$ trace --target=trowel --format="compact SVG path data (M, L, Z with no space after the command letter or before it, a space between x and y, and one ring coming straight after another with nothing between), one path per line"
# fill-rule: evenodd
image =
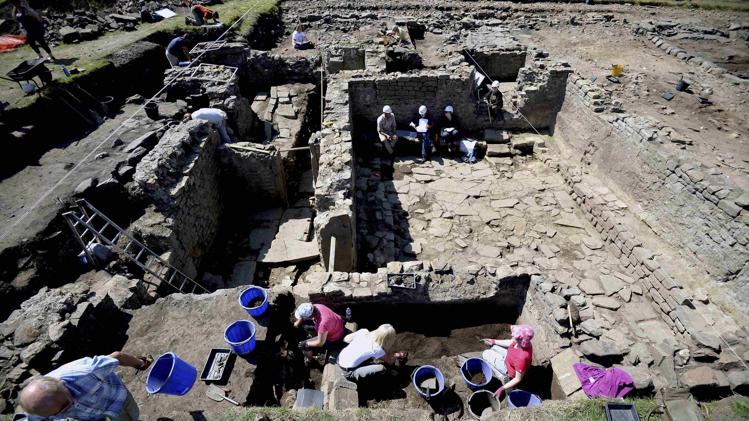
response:
M239 406L239 403L227 397L226 398L226 393L224 390L213 384L211 384L206 391L206 395L211 399L218 402L225 400L235 405Z

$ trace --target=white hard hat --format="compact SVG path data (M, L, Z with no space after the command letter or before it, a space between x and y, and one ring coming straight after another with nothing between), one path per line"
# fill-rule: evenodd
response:
M383 113L392 113L392 110L390 106L389 105L385 105L383 108Z
M299 305L295 311L295 317L300 320L307 320L311 318L313 314L314 308L311 303L304 303Z
M446 112L453 113L454 111L453 107L450 105L449 105L445 107L444 112Z
M424 115L427 113L427 107L425 105L421 105L418 110L419 114L423 116Z
M500 82L496 80L492 82L491 87L495 88L499 88L500 84Z

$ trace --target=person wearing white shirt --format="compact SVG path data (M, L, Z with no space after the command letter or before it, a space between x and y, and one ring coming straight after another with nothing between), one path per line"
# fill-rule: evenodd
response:
M383 324L371 332L366 329L361 329L344 337L344 342L349 343L339 354L337 362L347 379L354 381L386 371L385 364L390 364L405 359L405 353L399 352L395 353L393 358L389 357L386 351L394 344L396 332L391 324ZM379 360L385 363L375 362Z
M418 110L418 115L414 117L414 118L410 124L411 127L415 129L417 133L417 137L420 141L421 145L421 158L418 162L423 162L429 159L432 151L432 147L431 130L433 126L433 121L427 114L427 108L425 105L421 105Z
M222 110L214 108L201 108L191 114L185 114L184 119L186 121L190 120L188 119L207 121L216 125L222 140L225 143L231 143L232 141L226 129L226 122L227 114Z
M298 24L296 28L292 35L292 44L293 48L301 50L314 48L314 45L310 42L305 33L305 26L302 24Z

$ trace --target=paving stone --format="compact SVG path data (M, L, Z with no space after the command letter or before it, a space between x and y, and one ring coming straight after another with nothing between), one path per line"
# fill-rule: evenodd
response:
M651 390L653 387L653 379L649 369L645 366L622 366L621 369L628 373L633 380L634 385L636 390L642 392Z
M619 296L623 301L624 301L628 303L631 301L632 294L632 290L630 288L626 287L617 292Z
M620 358L624 355L624 351L615 343L603 340L598 340L595 339L586 341L581 344L579 349L585 356L592 360L596 360L615 359Z
M689 332L692 339L693 339L700 345L704 347L710 348L716 352L720 352L721 348L721 343L720 339L716 336L711 334L699 331L694 332Z
M610 297L603 297L599 296L593 298L592 301L593 305L604 308L612 310L616 310L621 307L621 303L617 299Z
M622 289L625 285L622 281L615 277L610 275L600 275L599 279L604 291L605 295L610 296L616 293Z
M729 383L731 390L738 394L745 395L749 395L749 370L732 370L727 375Z
M579 329L588 335L594 337L600 337L603 333L603 332L598 323L595 319L590 319L584 321L578 325Z
M601 286L600 281L590 278L584 278L578 285L580 289L584 292L589 295L604 295L604 290Z
M568 215L554 221L554 223L558 225L563 226L582 229L584 226L582 222L576 217L572 215Z
M694 392L695 389L706 388L716 388L729 386L729 381L726 375L720 371L712 369L710 367L702 365L685 371L679 378L680 383Z
M516 206L519 202L518 199L512 198L508 198L510 199L492 200L491 202L491 206L496 209L505 208L512 208Z

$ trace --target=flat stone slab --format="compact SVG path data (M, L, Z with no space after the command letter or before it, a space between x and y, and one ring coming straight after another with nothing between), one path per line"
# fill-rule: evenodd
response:
M589 295L603 295L605 291L601 286L600 282L594 279L590 278L586 278L579 282L578 287L584 292Z
M256 262L254 261L247 260L238 262L234 267L232 273L229 287L235 287L243 285L249 285L253 283L256 266Z
M604 297L601 296L592 298L592 302L595 306L612 310L616 310L621 307L621 303L617 299L609 297Z
M302 208L291 208L286 210L283 215L282 219L275 237L277 239L290 240L309 241L312 230L312 217L313 213L311 208L304 207Z
M573 368L573 364L579 362L579 358L575 352L570 348L569 348L551 358L551 365L554 377L561 389L563 396L556 397L552 397L556 399L563 399L571 395L576 391L581 389L581 384ZM553 389L551 393L555 393Z
M513 198L508 198L510 199L492 200L491 202L491 206L496 209L505 208L512 208L518 204L520 200Z
M311 241L310 242L295 240L286 240L277 238L273 240L269 249L266 253L262 253L258 258L259 262L270 264L293 263L301 261L311 260L319 258L319 251L317 241Z
M609 275L605 275L601 274L599 278L605 293L605 295L610 296L620 291L624 286L623 282L617 278Z
M583 223L579 219L573 215L567 215L569 216L564 216L554 221L555 224L568 227L583 229L584 227Z

